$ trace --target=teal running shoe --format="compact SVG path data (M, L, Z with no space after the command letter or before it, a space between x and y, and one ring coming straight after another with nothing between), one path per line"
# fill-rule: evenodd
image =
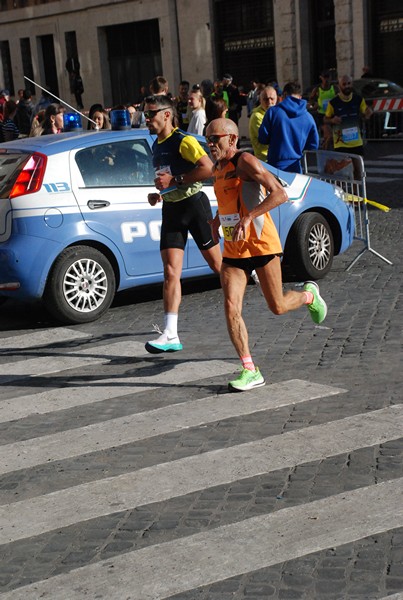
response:
M167 352L174 352L182 350L183 346L180 342L179 337L170 335L168 331L164 331L156 340L149 341L145 344L145 348L149 353L154 354L162 353Z
M228 387L230 391L246 391L254 388L263 386L265 385L265 381L258 367L256 367L256 371L252 371L248 369L243 369L237 379L229 382Z
M313 302L307 306L310 313L312 319L315 324L320 324L325 318L327 314L327 304L320 295L319 291L319 287L315 282L311 281L307 281L304 285L304 290L312 293L314 297Z

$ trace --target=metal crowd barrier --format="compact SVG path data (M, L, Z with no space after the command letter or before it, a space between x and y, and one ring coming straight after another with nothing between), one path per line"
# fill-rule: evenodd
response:
M343 190L345 200L353 205L354 211L354 240L363 243L364 247L347 267L345 271L349 271L364 253L368 251L392 266L392 262L380 254L371 247L369 226L368 203L366 192L366 177L363 158L359 155L320 150L317 151L305 151L303 160L304 173L338 186Z

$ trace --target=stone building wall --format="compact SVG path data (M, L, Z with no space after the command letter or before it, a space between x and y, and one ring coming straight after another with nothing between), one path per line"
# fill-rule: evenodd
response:
M64 67L66 58L65 32L76 31L82 74L86 90L91 90L91 96L107 105L111 100L109 68L104 27L158 18L161 47L162 73L169 81L171 91L176 92L180 79L187 79L192 83L217 76L214 43L215 27L219 34L219 23L214 23L213 0L155 0L149 3L142 0L82 0L58 0L48 3L12 10L0 11L0 41L9 40L15 90L24 86L20 39L29 37L35 78L42 82L44 70L37 36L53 34L60 95L67 99L71 99L67 74ZM274 27L277 79L281 85L292 79L298 79L304 88L317 79L317 73L311 73L311 45L309 9L311 0L273 0ZM366 21L366 7L369 0L334 0L335 6L337 67L340 74L349 73L359 78L368 56ZM248 4L253 8L253 0L243 0ZM4 84L0 71L0 85Z
M282 84L288 81L298 78L297 30L296 9L296 0L273 0L274 25L276 53L276 60L277 80Z

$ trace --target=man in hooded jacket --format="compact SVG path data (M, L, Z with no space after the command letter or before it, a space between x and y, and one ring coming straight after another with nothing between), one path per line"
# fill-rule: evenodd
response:
M285 84L283 91L284 100L266 112L259 130L258 139L260 143L269 145L267 163L277 168L289 172L302 173L301 161L304 150L316 150L319 145L319 136L313 116L307 111L307 102L301 98L301 87L296 81Z

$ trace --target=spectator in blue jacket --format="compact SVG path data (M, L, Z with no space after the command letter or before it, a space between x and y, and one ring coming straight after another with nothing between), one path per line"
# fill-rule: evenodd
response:
M316 125L312 116L307 110L307 102L301 98L301 88L298 82L290 82L285 85L283 91L283 100L266 112L258 133L258 139L261 144L265 144L269 146L267 162L271 165L279 169L290 172L302 173L301 160L304 150L316 150L319 145L319 137Z

